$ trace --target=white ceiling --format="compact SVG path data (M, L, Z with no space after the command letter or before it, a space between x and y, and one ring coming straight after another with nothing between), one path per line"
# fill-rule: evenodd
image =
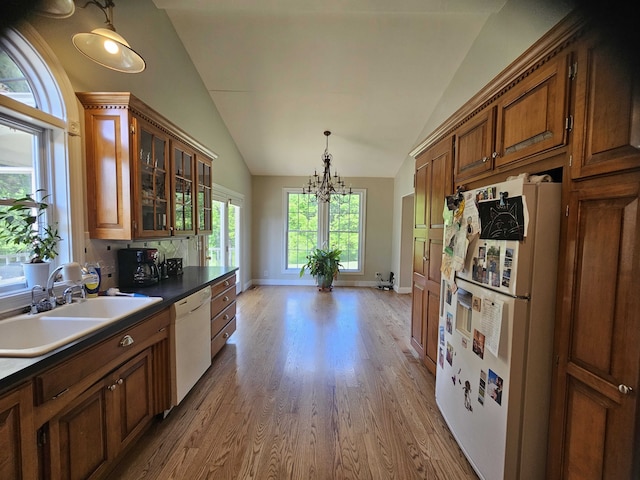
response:
M329 149L334 158L333 165L343 177L394 177L410 150L421 140L419 136L438 101L491 13L500 9L507 0L153 0L158 8L165 9L252 174L306 176L322 166L321 157L325 147L324 130L330 130Z

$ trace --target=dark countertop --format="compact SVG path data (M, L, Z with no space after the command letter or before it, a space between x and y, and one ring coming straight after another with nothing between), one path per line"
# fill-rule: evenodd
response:
M133 292L155 297L162 297L163 301L154 304L149 307L91 333L66 345L41 356L29 358L17 357L0 357L0 394L18 385L44 370L99 342L124 329L128 328L146 317L164 309L181 299L197 291L206 286L214 283L222 277L238 269L234 267L185 267L184 274L164 280L156 285L132 289L121 289L127 293Z

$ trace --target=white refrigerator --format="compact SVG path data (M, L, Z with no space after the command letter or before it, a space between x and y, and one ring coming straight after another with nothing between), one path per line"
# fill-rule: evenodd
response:
M440 311L438 368L436 379L436 401L453 435L479 477L488 480L513 479L544 479L545 471L558 251L561 209L561 185L557 183L528 183L522 178L463 192L465 203L460 227L466 231L469 241L462 267L455 274L455 280L449 282L443 274Z

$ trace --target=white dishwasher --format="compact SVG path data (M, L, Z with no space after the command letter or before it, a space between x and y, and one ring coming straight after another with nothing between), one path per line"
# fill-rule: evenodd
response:
M207 287L175 303L172 308L172 330L173 336L171 361L172 367L172 380L171 384L172 398L172 405L178 405L209 367L211 363L211 343L210 310L211 288Z

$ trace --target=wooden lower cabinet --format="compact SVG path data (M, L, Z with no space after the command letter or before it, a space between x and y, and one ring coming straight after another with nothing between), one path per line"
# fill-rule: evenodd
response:
M562 267L565 273L561 293L561 308L556 329L554 380L551 408L547 479L640 479L640 414L638 395L640 388L640 281L638 274L640 267L640 172L575 184L570 198L568 236Z
M236 328L236 275L233 273L222 278L211 286L212 297L211 302L211 354L212 358L216 355L225 344L227 340Z
M37 470L36 435L33 422L33 397L31 384L26 384L0 397L0 478L20 480L36 478Z
M87 390L66 409L47 423L48 450L44 457L50 459L47 478L58 479L85 479L100 478L107 470L111 461L148 425L153 416L152 405L152 390L153 374L151 349L149 348L126 363Z

